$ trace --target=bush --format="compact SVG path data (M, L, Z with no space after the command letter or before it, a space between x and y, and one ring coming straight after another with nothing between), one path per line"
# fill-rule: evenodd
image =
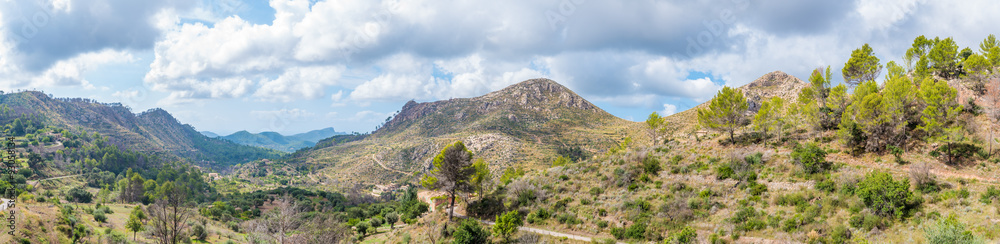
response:
M695 230L689 226L685 226L682 230L671 235L670 238L670 242L673 243L685 244L690 243L695 243L697 240L697 234Z
M551 217L551 214L543 208L540 208L534 212L531 212L527 217L527 222L533 224L537 222L538 223L544 222L546 220Z
M453 234L454 237L453 244L474 244L491 243L489 230L481 226L478 221L470 219L464 219L459 225Z
M901 219L907 211L916 207L919 203L919 199L915 197L909 189L909 183L908 179L897 181L893 179L892 175L886 172L880 172L876 171L868 174L865 179L858 183L857 194L870 209L876 214L882 216L894 216Z
M929 243L935 244L944 243L983 243L983 241L978 239L971 231L967 229L965 225L959 222L954 215L950 215L948 218L939 220L936 224L930 226L925 229L925 237Z
M1000 199L1000 189L999 189L994 186L989 186L989 187L986 192L982 193L979 201L985 204L989 204L992 203L995 199Z
M831 234L832 243L848 243L848 241L852 239L851 238L852 234L849 228L841 224L836 226L835 226Z
M105 212L104 212L100 210L96 210L93 212L94 220L100 223L102 223L106 222L107 218Z
M597 196L603 193L603 188L597 187L592 187L589 191L591 195Z
M646 229L646 224L642 222L638 222L640 223L635 223L627 228L625 230L625 237L631 239L642 239L645 237Z
M794 159L795 163L800 165L805 173L810 174L827 172L832 164L826 161L826 151L820 148L814 143L808 143L808 144L796 146L791 154L792 158Z
M659 160L651 155L647 155L644 160L643 158L642 164L643 170L644 168L645 173L650 174L656 175L660 170L661 172L662 168Z
M716 179L723 180L733 178L734 178L735 174L734 170L728 165L721 165L715 168Z
M815 184L815 188L822 191L832 193L836 191L836 184L833 180L828 177L821 181L817 181Z
M752 207L748 206L742 208L734 214L729 220L731 223L735 224L735 230L744 231L749 231L758 230L766 228L767 224L762 217L766 215L764 211L759 212Z
M82 187L75 187L68 191L66 197L68 201L72 202L85 203L91 203L93 196L90 192L88 192Z
M492 218L500 214L504 209L504 204L501 198L490 195L481 199L472 202L468 204L467 211L469 215L477 218L488 219Z
M195 238L195 239L200 241L204 241L208 238L208 233L204 226L199 224L200 225L195 225L192 229L192 234Z

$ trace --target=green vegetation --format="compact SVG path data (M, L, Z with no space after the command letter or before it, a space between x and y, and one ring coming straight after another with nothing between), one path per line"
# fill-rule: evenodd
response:
M734 133L737 129L746 125L748 121L744 114L748 107L747 102L742 93L736 89L727 86L722 89L711 101L708 109L698 109L698 122L702 127L726 132L730 135L730 141L735 143L735 138Z
M433 160L434 169L421 179L421 184L428 189L442 190L448 194L450 198L449 211L449 221L453 214L456 194L460 192L469 192L471 187L470 180L476 172L476 168L472 165L472 152L468 150L462 142L458 141L453 144L446 146Z
M901 219L920 204L920 199L916 197L909 189L909 180L905 179L898 181L893 178L891 174L884 172L872 172L867 175L864 180L858 183L858 187L856 193L873 213L885 217L893 217Z

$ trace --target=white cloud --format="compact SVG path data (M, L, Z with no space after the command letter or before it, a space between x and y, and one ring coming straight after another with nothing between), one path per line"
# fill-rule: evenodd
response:
M316 116L316 114L302 109L295 108L293 109L267 110L256 110L250 111L250 114L260 119L270 119L279 117L290 120L299 120L304 119L311 118Z
M675 105L671 104L663 104L663 110L659 113L663 116L668 116L677 113L677 108Z
M266 100L277 100L286 102L298 99L315 99L324 96L324 89L328 86L337 85L342 72L345 68L342 66L321 66L317 67L293 67L288 69L276 79L263 81L253 96Z

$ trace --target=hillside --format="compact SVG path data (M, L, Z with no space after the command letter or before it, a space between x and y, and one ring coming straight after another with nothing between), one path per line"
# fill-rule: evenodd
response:
M479 157L486 159L495 176L508 167L515 165L531 168L546 168L558 156L566 156L577 160L598 154L627 137L637 138L644 137L642 124L618 118L597 107L560 84L548 79L532 79L482 96L421 103L411 101L405 104L397 115L370 135L348 135L338 136L319 142L315 147L306 149L294 155L292 161L321 167L322 173L338 182L388 183L412 179L413 172L418 174L428 167L431 158L446 144L461 140Z
M100 103L89 99L73 98L53 98L41 92L27 91L0 95L0 103L9 107L12 112L4 115L1 121L6 121L21 117L39 118L44 125L68 130L74 133L95 132L107 137L109 142L123 148L137 151L169 153L197 161L209 161L227 164L236 164L263 158L277 158L278 152L240 145L224 140L206 137L187 124L182 124L166 111L158 108L135 114L129 108L118 103Z
M267 148L287 152L292 152L302 148L314 146L319 141L326 138L337 135L344 135L345 133L336 131L332 127L288 136L281 135L280 133L272 132L251 133L244 130L219 138L243 145Z

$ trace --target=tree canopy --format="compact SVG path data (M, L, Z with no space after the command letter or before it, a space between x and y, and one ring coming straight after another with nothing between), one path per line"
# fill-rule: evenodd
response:
M859 84L864 81L874 80L880 74L882 67L880 60L876 57L872 48L866 43L860 48L853 51L850 58L842 70L843 76L847 84L854 86Z
M741 91L727 86L717 93L717 94L711 101L708 109L698 109L698 119L699 123L702 127L720 131L724 131L730 133L730 141L734 141L734 134L735 130L746 125L748 121L745 113L748 109L748 103Z

